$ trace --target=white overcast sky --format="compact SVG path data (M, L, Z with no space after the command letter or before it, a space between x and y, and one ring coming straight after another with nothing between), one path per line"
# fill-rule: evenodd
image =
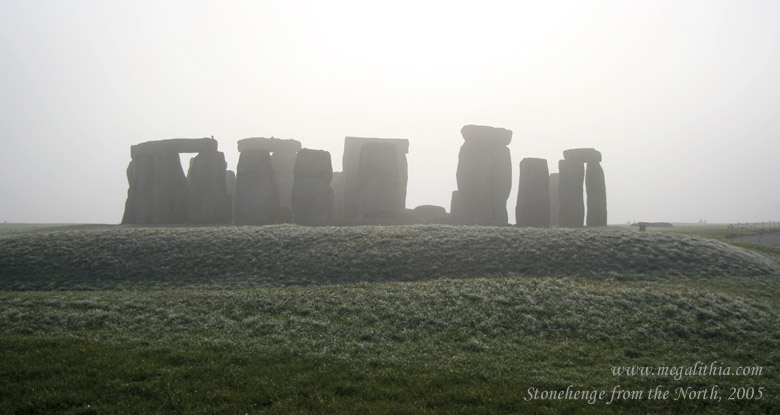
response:
M232 170L237 162L236 140L258 135L300 139L304 147L330 150L336 171L340 170L345 135L410 139L408 207L424 204L450 205L463 124L482 124L512 129L513 191L507 207L513 222L519 160L525 157L545 157L552 173L566 148L594 147L603 152L610 224L633 220L734 222L780 220L780 1L473 1L124 1L2 0L0 10L0 221L117 223L121 220L127 188L125 173L131 144L155 139L216 136Z

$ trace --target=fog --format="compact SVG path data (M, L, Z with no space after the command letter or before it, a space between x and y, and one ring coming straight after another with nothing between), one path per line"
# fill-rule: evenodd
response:
M238 160L237 139L258 136L298 139L307 148L330 150L336 171L340 170L345 135L410 139L407 207L432 204L449 207L464 124L479 124L512 129L513 190L507 208L513 222L519 161L525 157L546 158L553 173L564 149L592 146L603 153L610 223L654 221L729 223L780 219L780 23L780 2L764 1L429 2L267 1L198 2L194 1L3 1L0 12L0 222L119 223L128 186L125 174L132 144L157 139L215 136L233 171Z

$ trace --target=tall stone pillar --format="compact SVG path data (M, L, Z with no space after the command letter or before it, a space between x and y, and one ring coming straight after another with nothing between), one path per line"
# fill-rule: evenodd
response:
M396 171L394 175L398 186L396 199L398 206L392 210L400 212L406 207L406 197L408 177L408 165L406 157L409 147L409 139L393 139L358 137L346 137L342 163L344 180L343 204L343 224L361 224L360 212L361 200L361 168L360 168L362 148L367 143L384 143L393 145L395 149L395 160Z
M232 202L228 192L225 178L227 169L227 164L223 153L216 151L208 151L200 153L190 160L190 165L187 177L189 185L189 207L188 222L196 224L217 224L230 223L232 217L231 210Z
M559 160L559 226L564 227L582 227L584 219L583 182L584 178L584 165L581 161L565 160Z
M585 183L587 198L587 213L586 222L587 226L607 226L607 204L604 172L599 162L591 162L586 164L587 168L586 170Z
M131 146L131 162L127 170L129 187L122 224L168 224L185 223L188 219L189 185L181 165L179 153L209 153L217 151L217 142L212 138L200 139L174 139L150 141Z
M405 202L400 183L397 152L396 146L390 143L376 142L372 143L364 143L361 147L359 167L359 177L358 192L359 196L358 219L362 222L367 219L392 219L397 217L402 211Z
M244 139L238 141L238 148L239 152L249 149L265 149L271 153L271 160L275 179L279 193L280 204L281 208L291 211L292 207L292 192L294 181L294 166L296 161L297 153L302 147L301 142L297 140L289 139L281 139L273 137L269 138L261 137L253 137Z
M511 157L508 145L511 141L512 132L507 129L473 125L466 125L460 130L465 143L461 146L456 176L457 180L461 213L455 220L465 224L490 225L500 226L508 223L506 204L511 190Z
M607 222L607 211L605 183L603 170L599 164L602 160L602 156L600 152L592 148L580 148L576 149L570 149L563 152L565 160L587 164L587 176L585 177L587 197L587 226L606 226Z
M237 168L236 187L234 202L234 212L236 225L261 225L277 223L280 212L280 204L279 195L269 152L263 148L257 149L246 149L241 151Z
M532 158L524 158L520 163L519 168L520 172L518 190L516 210L516 222L518 226L548 227L550 223L549 177L549 173L546 159Z
M332 221L333 191L330 185L333 174L330 153L326 151L305 149L298 151L294 169L294 183L292 195L292 207L293 219L296 224L314 226L323 226L330 225Z

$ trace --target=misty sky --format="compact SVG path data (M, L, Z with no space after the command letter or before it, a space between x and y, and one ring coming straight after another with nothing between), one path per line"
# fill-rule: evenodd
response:
M410 139L407 207L431 203L449 208L463 124L482 124L512 129L513 190L507 207L513 223L519 160L525 157L545 157L552 173L565 148L594 147L603 152L610 224L629 221L726 222L780 220L780 1L575 1L571 2L281 1L0 1L0 222L119 223L128 187L125 174L132 144L156 139L215 136L234 171L238 159L236 140L256 136L300 139L304 147L329 150L339 172L345 135Z

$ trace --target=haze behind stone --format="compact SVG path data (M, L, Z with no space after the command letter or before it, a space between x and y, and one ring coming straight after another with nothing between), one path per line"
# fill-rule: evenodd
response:
M629 221L738 222L780 219L780 161L780 24L780 2L732 2L482 2L470 4L447 2L268 2L72 2L38 1L0 3L0 222L119 223L125 203L130 146L145 141L184 137L216 137L230 170L237 171L237 140L248 137L280 137L300 140L305 147L330 151L334 171L340 171L345 137L401 137L409 139L407 208L423 205L450 206L464 124L489 125L511 129L512 182L518 183L518 162L524 158L544 158L553 174L564 149L595 148L602 152L611 224ZM517 185L513 185L506 211L515 211ZM183 170L189 166L188 156L181 156Z

